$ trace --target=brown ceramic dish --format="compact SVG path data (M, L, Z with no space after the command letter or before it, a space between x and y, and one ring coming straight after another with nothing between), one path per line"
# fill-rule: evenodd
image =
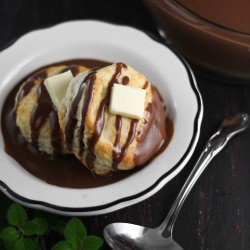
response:
M154 17L160 32L173 47L179 52L191 63L194 68L210 77L218 79L224 82L237 84L242 83L250 83L250 15L246 13L250 8L250 3L244 0L238 1L234 0L228 1L210 1L206 0L200 1L188 0L144 0L146 4Z

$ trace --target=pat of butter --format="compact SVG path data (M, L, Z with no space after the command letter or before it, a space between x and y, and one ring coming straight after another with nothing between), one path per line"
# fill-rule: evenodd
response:
M68 71L46 78L44 82L45 86L46 87L49 94L53 103L56 107L58 109L60 104L64 97L65 97L67 88L69 84L69 83L73 78L72 72L69 69Z
M127 86L119 84L114 84L111 91L111 96L109 108L109 112L113 114L124 116L131 118L139 119L143 119L144 115L144 108L145 104L146 90L144 89Z

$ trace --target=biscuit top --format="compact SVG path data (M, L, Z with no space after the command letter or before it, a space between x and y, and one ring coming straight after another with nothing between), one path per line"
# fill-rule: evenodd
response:
M163 104L155 88L149 82L144 75L140 74L128 65L123 63L117 63L100 69L95 68L85 73L79 74L78 81L71 82L59 114L61 113L61 125L64 129L66 144L69 150L77 151L78 158L85 158L84 162L89 169L94 168L96 157L100 157L104 161L112 161L112 170L119 169L129 169L144 164L152 158L160 149L166 140L166 116ZM146 92L144 116L142 120L133 119L118 115L110 114L109 108L111 89L115 83L126 85L147 90Z
M15 107L17 115L17 124L23 127L28 121L28 128L21 129L25 137L34 145L38 147L41 130L45 123L47 123L47 121L50 126L51 132L51 144L53 148L52 154L56 154L61 153L63 144L60 127L59 125L57 111L51 100L43 81L49 76L64 72L70 69L74 75L78 74L80 70L87 69L87 68L77 65L69 65L71 66L62 65L53 67L46 67L37 71L29 76L22 84L16 96ZM19 118L23 120L26 119L25 124L19 124ZM28 116L25 118L24 116Z

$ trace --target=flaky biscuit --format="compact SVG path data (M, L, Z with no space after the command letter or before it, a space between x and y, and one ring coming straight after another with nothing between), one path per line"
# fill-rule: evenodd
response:
M52 155L56 153L69 153L65 144L59 126L58 129L60 130L53 135L51 127L54 126L52 120L57 120L58 124L57 112L53 107L51 109L43 123L42 123L40 128L35 130L32 126L36 126L36 125L41 117L38 114L32 122L32 118L39 107L37 106L39 102L39 97L41 89L44 79L48 77L59 73L71 67L64 65L57 65L59 66L47 67L42 69L29 76L21 85L18 92L16 96L15 105L16 119L16 123L20 131L23 136L29 143L33 143L39 150L47 153ZM79 71L80 72L85 71L89 68L82 66L78 66L74 65L75 72ZM47 107L54 104L51 103L47 103ZM46 89L44 88L41 90L46 91ZM57 136L59 138L52 138Z
M145 138L140 133L148 133L150 124L146 124L148 118L153 116L152 111L153 96L155 95L155 90L144 75L138 72L128 65L121 63L117 63L100 69L94 69L80 74L70 82L65 99L59 109L59 122L63 132L68 148L73 151L76 157L86 166L97 175L106 175L113 171L122 170L128 170L133 168L144 163L143 161L136 161L137 149L141 138ZM136 120L126 117L114 115L109 112L109 107L110 91L113 83L117 83L140 88L146 89L144 120ZM159 138L159 145L156 145L152 142L157 151L160 147L162 143ZM163 105L159 107L161 113L164 112ZM165 130L165 119L162 124ZM145 158L145 161L150 160Z

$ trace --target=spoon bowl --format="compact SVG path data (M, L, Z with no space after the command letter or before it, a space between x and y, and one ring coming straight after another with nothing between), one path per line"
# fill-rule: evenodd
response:
M219 129L211 137L207 143L198 160L173 204L166 218L158 228L149 228L132 224L124 223L113 223L105 227L104 232L104 237L111 248L117 250L179 250L184 249L173 240L172 235L173 227L180 210L187 196L198 179L210 162L227 144L233 136L245 130L249 124L249 114L241 113L224 119Z
M183 248L176 243L171 237L164 237L160 234L158 230L132 224L126 223L112 223L106 227L104 232L104 236L106 240L113 249L120 250L138 250L142 249L147 250L169 250L167 249L176 250L182 250ZM157 241L157 246L156 244Z

